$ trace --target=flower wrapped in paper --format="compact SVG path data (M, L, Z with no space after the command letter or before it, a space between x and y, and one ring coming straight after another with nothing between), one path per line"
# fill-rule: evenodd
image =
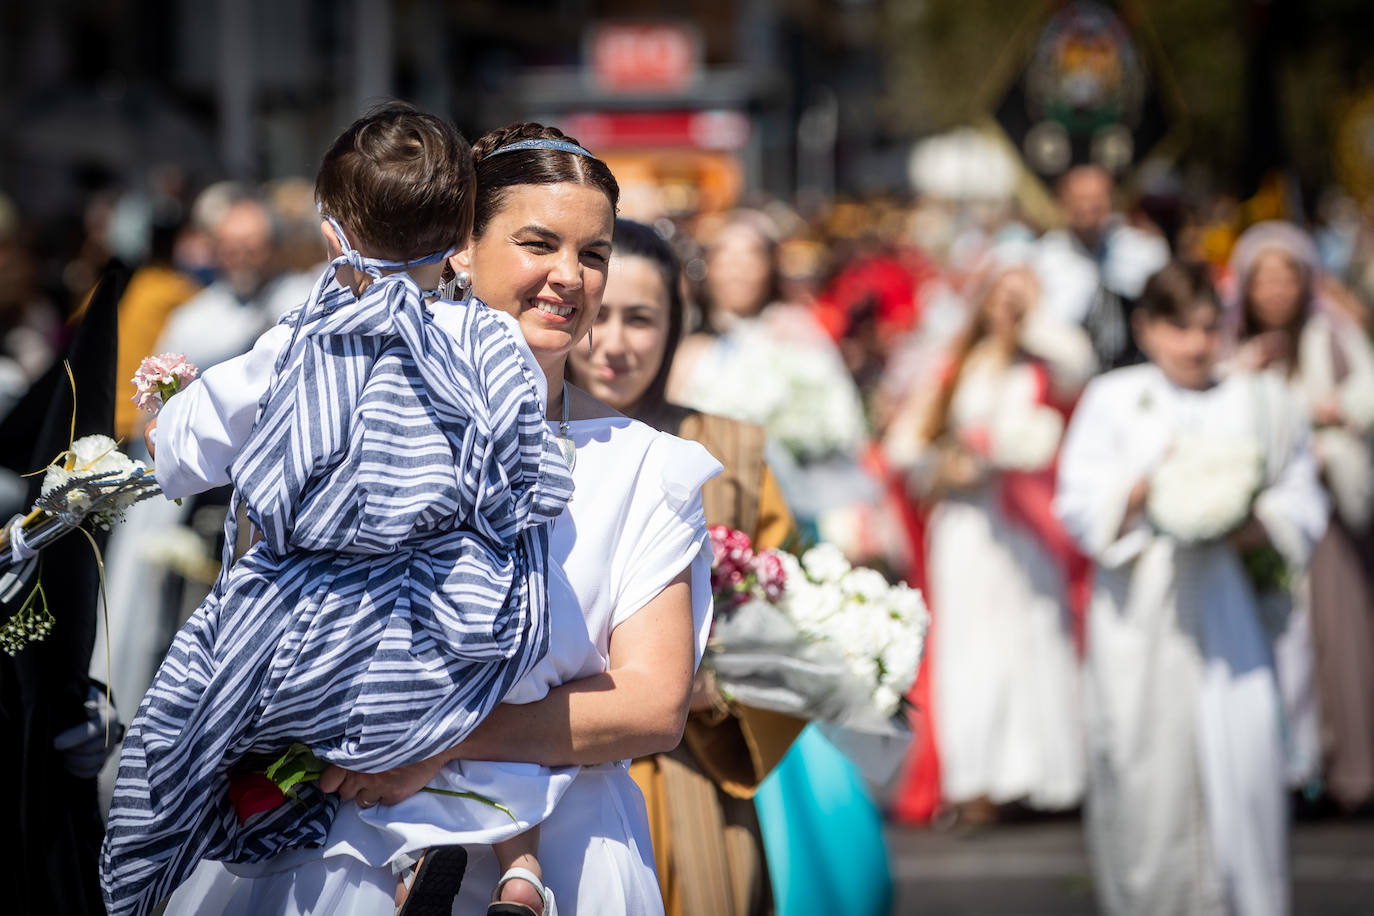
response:
M776 550L753 551L744 534L718 525L710 530L716 559L712 575L717 611L706 659L724 695L742 704L828 723L862 733L896 738L894 755L887 765L870 761L870 779L881 784L886 778L881 771L898 762L907 731L898 717L902 696L914 681L923 651L929 617L920 593L904 584L892 585L876 570L852 567L839 549L826 543L808 550L800 559Z
M107 530L129 506L160 491L146 466L122 453L113 439L103 435L90 435L71 441L68 448L46 468L38 499L28 514L14 516L0 534L0 591L28 580L30 569L39 563L41 551L50 544L87 523ZM34 584L17 611L0 628L0 648L13 655L50 632L54 620L47 606L40 577L34 577Z

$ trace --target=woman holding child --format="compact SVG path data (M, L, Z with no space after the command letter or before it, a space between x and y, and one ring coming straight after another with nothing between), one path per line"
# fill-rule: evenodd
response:
M507 836L540 822L534 880L503 883L499 896L536 914L551 909L536 880L552 891L559 913L656 913L662 910L641 796L628 775L627 759L670 749L678 742L710 619L708 567L700 488L720 467L704 450L619 415L563 380L567 357L594 323L606 280L618 187L604 164L558 131L536 125L517 125L487 134L475 145L476 189L472 238L455 259L459 274L471 276L471 303L432 302L432 312L488 306L510 317L545 379L548 428L555 433L574 480L574 496L551 526L548 575L549 645L547 654L467 737L445 752L378 774L329 768L319 785L344 799L322 848L298 849L243 867L207 862L172 896L167 913L387 913L398 896L398 880L427 849L464 843L470 858L455 912L484 912L499 880L491 845L504 816L482 805L419 792L426 787L475 790L503 803L518 801L534 812L504 830ZM197 401L195 384L182 393L188 405L161 420L159 468L178 461L187 430L168 429L169 420L182 415L208 426L233 405ZM522 761L526 771L552 771L546 799L506 798L501 787L530 776L517 765L487 761ZM253 402L270 374L250 356L240 367L239 398ZM204 452L224 444L202 441L199 462L214 467Z

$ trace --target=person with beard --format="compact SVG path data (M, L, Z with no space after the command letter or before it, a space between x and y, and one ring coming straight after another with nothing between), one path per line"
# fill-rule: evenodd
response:
M309 274L283 273L278 266L276 229L268 207L255 197L245 196L231 202L213 226L212 235L217 271L216 280L171 313L154 352L179 352L202 370L246 351L263 331L272 326L286 311L302 303L309 294L314 280Z
M1049 314L1066 324L1082 327L1088 334L1102 372L1141 362L1144 358L1132 332L1131 313L1147 279L1169 260L1169 246L1163 238L1130 225L1113 208L1114 182L1109 172L1097 165L1081 165L1068 170L1059 181L1058 194L1067 225L1042 236L1034 263L1044 291L1043 300Z

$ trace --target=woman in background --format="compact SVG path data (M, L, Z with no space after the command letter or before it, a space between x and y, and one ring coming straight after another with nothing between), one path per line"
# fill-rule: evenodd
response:
M974 314L935 383L919 390L887 431L885 446L891 465L905 471L912 496L932 507L926 532L928 597L938 616L928 658L943 800L956 806L960 820L972 825L995 819L997 806L1016 801L1040 810L1062 810L1078 805L1083 785L1077 661L1070 604L1071 583L1082 581L1083 563L1052 514L1053 465L1064 426L1064 412L1093 365L1088 341L1076 329L1038 324L1032 317L1040 290L1031 270L1003 253L975 286Z
M731 212L709 238L704 251L705 277L700 288L705 320L700 330L683 339L672 361L668 394L676 404L762 425L769 439L771 464L788 503L804 527L819 525L827 513L874 499L876 486L860 469L856 459L868 440L862 401L836 345L806 306L780 301L774 229L767 215L751 209Z
M1237 348L1232 361L1239 369L1273 369L1282 373L1313 426L1313 446L1333 511L1327 532L1313 552L1309 577L1300 583L1290 630L1299 636L1286 654L1280 642L1280 681L1292 681L1283 668L1286 660L1301 678L1284 692L1305 703L1312 727L1290 729L1298 741L1298 776L1312 777L1321 761L1326 789L1347 810L1374 799L1374 587L1374 547L1370 523L1374 502L1374 350L1365 334L1340 310L1321 307L1320 285L1323 277L1315 246L1303 231L1291 224L1275 221L1253 225L1239 239L1231 263ZM1321 724L1321 747L1318 751L1311 693L1314 669Z
M725 702L708 677L699 677L683 745L674 752L636 761L632 773L646 794L658 871L668 914L712 916L778 913L873 914L890 908L891 886L878 812L865 793L854 766L811 727L787 750L803 724L789 717ZM758 547L781 547L793 534L791 516L764 458L764 433L758 426L683 408L666 400L665 388L684 323L678 266L669 246L648 226L622 219L616 221L612 267L590 347L573 350L569 376L594 396L638 420L701 443L725 465L725 473L702 488L707 521L744 531Z

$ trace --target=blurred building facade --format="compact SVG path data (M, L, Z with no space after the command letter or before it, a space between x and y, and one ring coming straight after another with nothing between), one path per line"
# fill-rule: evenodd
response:
M791 197L798 189L825 195L856 180L872 182L873 104L881 71L873 50L881 4L873 0L567 0L559 2L451 0L55 0L7 4L0 16L0 105L10 127L0 135L0 185L29 217L44 220L76 210L93 189L143 184L156 166L175 167L198 183L224 177L252 180L311 174L327 140L372 102L396 96L451 115L470 136L518 117L553 121L624 164L632 177L653 152L660 182L683 193L696 186L725 199L748 187ZM895 183L904 180L899 166L890 170ZM674 208L703 202L668 201Z

